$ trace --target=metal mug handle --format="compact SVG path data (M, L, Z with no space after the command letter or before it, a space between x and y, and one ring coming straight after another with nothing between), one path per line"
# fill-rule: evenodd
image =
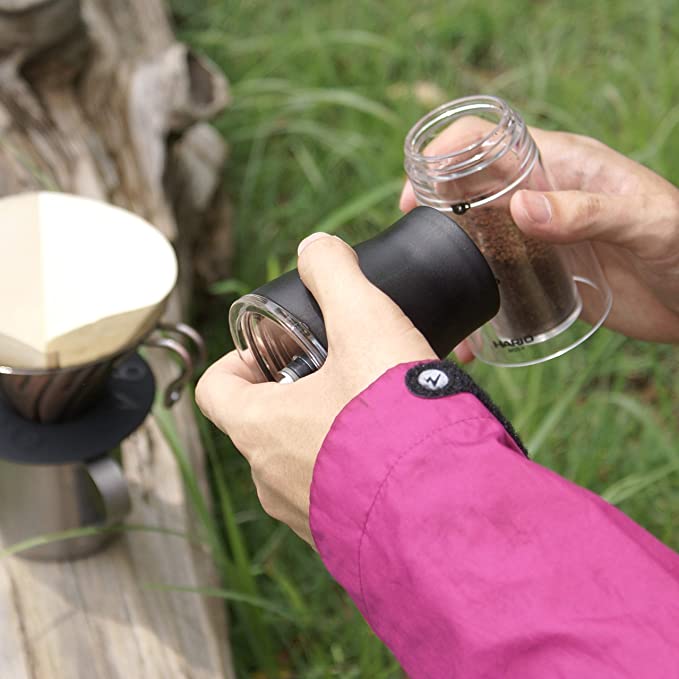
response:
M157 335L153 334L142 342L143 345L152 348L162 348L170 350L179 357L181 365L179 376L166 387L164 395L164 403L167 408L172 407L179 399L185 386L204 366L207 360L207 351L204 341L199 333L189 325L180 322L171 324L162 322L156 326ZM173 334L179 338L167 337L159 333Z
M188 339L196 356L194 363L195 370L202 370L205 366L207 362L207 349L204 341L201 335L191 326L182 322L171 323L161 322L156 326L159 330L178 335L184 340Z
M85 463L85 468L102 500L104 508L104 518L102 525L107 526L120 523L131 509L131 501L127 483L120 464L109 456L105 456Z

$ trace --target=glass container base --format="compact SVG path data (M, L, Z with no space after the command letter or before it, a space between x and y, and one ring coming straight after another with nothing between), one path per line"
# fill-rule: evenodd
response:
M508 339L504 339L498 335L491 321L472 334L468 341L476 358L487 364L502 367L520 367L538 364L562 355L578 346L591 336L606 320L612 305L612 298L609 288L596 285L592 280L578 276L573 276L580 299L586 300L586 304L579 303L570 316L556 327L539 335Z

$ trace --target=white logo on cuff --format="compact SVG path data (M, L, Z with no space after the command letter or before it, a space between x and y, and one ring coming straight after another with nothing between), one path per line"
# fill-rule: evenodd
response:
M444 389L449 383L449 379L446 373L439 369L435 369L426 369L419 374L417 380L419 385L430 391L438 391Z

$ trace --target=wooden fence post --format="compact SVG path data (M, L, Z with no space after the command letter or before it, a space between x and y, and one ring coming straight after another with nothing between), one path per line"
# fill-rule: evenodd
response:
M64 191L101 199L139 213L175 243L183 271L167 312L169 320L179 320L191 291L191 251L217 194L226 151L219 134L205 122L228 103L228 83L214 65L174 39L162 0L0 0L0 196L35 189ZM210 679L233 676L223 605L194 594L146 587L153 583L193 587L215 583L210 556L181 538L150 532L129 532L101 554L73 563L36 563L10 558L0 561L0 676L9 679ZM135 507L128 523L153 525L190 533L195 522L172 454L153 417L123 445L123 454ZM202 452L190 397L186 394L172 412L179 436L206 493ZM174 367L167 358L153 357L152 364L160 385L173 375Z

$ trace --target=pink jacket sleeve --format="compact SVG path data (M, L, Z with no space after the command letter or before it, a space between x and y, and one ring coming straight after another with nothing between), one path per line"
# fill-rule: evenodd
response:
M411 678L540 679L679 678L679 556L601 498L527 459L504 427L473 393L454 393L455 367L450 362L428 364L407 364L391 369L345 407L334 423L318 455L311 492L311 528L320 555L332 575L349 593L374 631L392 651ZM444 372L441 384L450 378L447 388L438 388L436 372L417 380L428 367ZM406 383L426 387L414 392Z

